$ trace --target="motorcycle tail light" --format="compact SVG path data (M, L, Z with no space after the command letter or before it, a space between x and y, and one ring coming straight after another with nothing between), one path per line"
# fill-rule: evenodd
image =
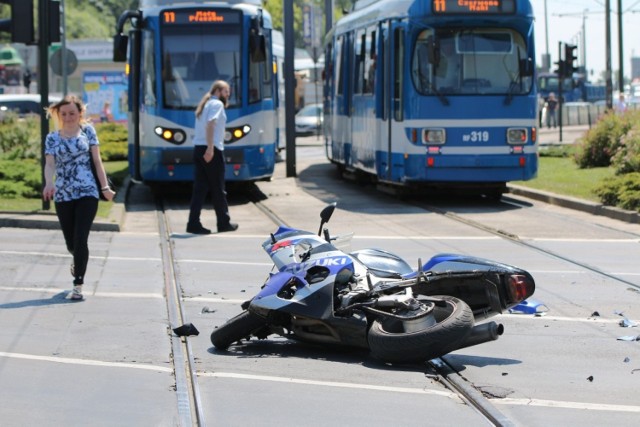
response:
M530 277L522 274L514 274L509 276L507 284L509 293L513 302L519 303L527 298L532 295L535 288L533 281Z

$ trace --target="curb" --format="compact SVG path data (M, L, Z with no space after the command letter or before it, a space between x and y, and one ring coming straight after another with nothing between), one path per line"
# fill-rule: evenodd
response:
M632 211L603 205L598 203L539 190L535 190L522 186L507 184L508 193L544 202L549 204L584 212L593 215L602 216L628 223L640 224L640 212ZM0 212L0 227L25 228L56 230L60 229L57 217L54 213L46 212L33 213L17 212ZM92 226L92 231L99 231L120 232L126 212L125 203L130 186L131 180L127 177L117 195L108 217L104 219L97 219Z
M584 212L594 215L603 216L629 223L640 223L640 213L635 211L626 210L576 198L565 196L561 196L554 193L531 189L526 187L509 184L507 186L509 193L522 196L550 204Z
M51 212L0 212L0 228L4 227L11 228L26 228L35 229L58 230L60 229L59 221L55 213ZM130 184L130 178L126 177L121 190L117 193L107 219L99 218L95 219L90 230L97 231L120 232L126 210L125 207L125 202Z

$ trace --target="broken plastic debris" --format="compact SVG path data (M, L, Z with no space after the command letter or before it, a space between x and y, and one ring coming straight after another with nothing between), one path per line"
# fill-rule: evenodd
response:
M636 327L638 326L638 322L632 321L625 317L624 319L619 322L619 325L622 327Z
M509 310L510 313L537 314L541 313L545 313L549 311L549 308L543 303L537 300L533 299L529 299L523 301L519 304Z
M617 340L628 341L640 341L640 335L636 335L638 336L622 336L617 338Z
M189 323L188 323L173 329L173 332L178 336L184 336L199 335L199 331L197 329L193 324Z

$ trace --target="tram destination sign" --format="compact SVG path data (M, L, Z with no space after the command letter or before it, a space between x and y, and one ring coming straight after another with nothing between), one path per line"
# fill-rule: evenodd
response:
M166 25L190 25L213 24L239 24L241 21L241 11L206 9L171 9L162 11L161 15L161 22Z
M515 0L432 0L432 10L434 14L515 14Z

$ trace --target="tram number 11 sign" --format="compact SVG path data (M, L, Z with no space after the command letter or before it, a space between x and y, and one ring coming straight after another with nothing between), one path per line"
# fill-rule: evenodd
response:
M432 0L432 10L434 14L511 14L515 13L515 0Z

